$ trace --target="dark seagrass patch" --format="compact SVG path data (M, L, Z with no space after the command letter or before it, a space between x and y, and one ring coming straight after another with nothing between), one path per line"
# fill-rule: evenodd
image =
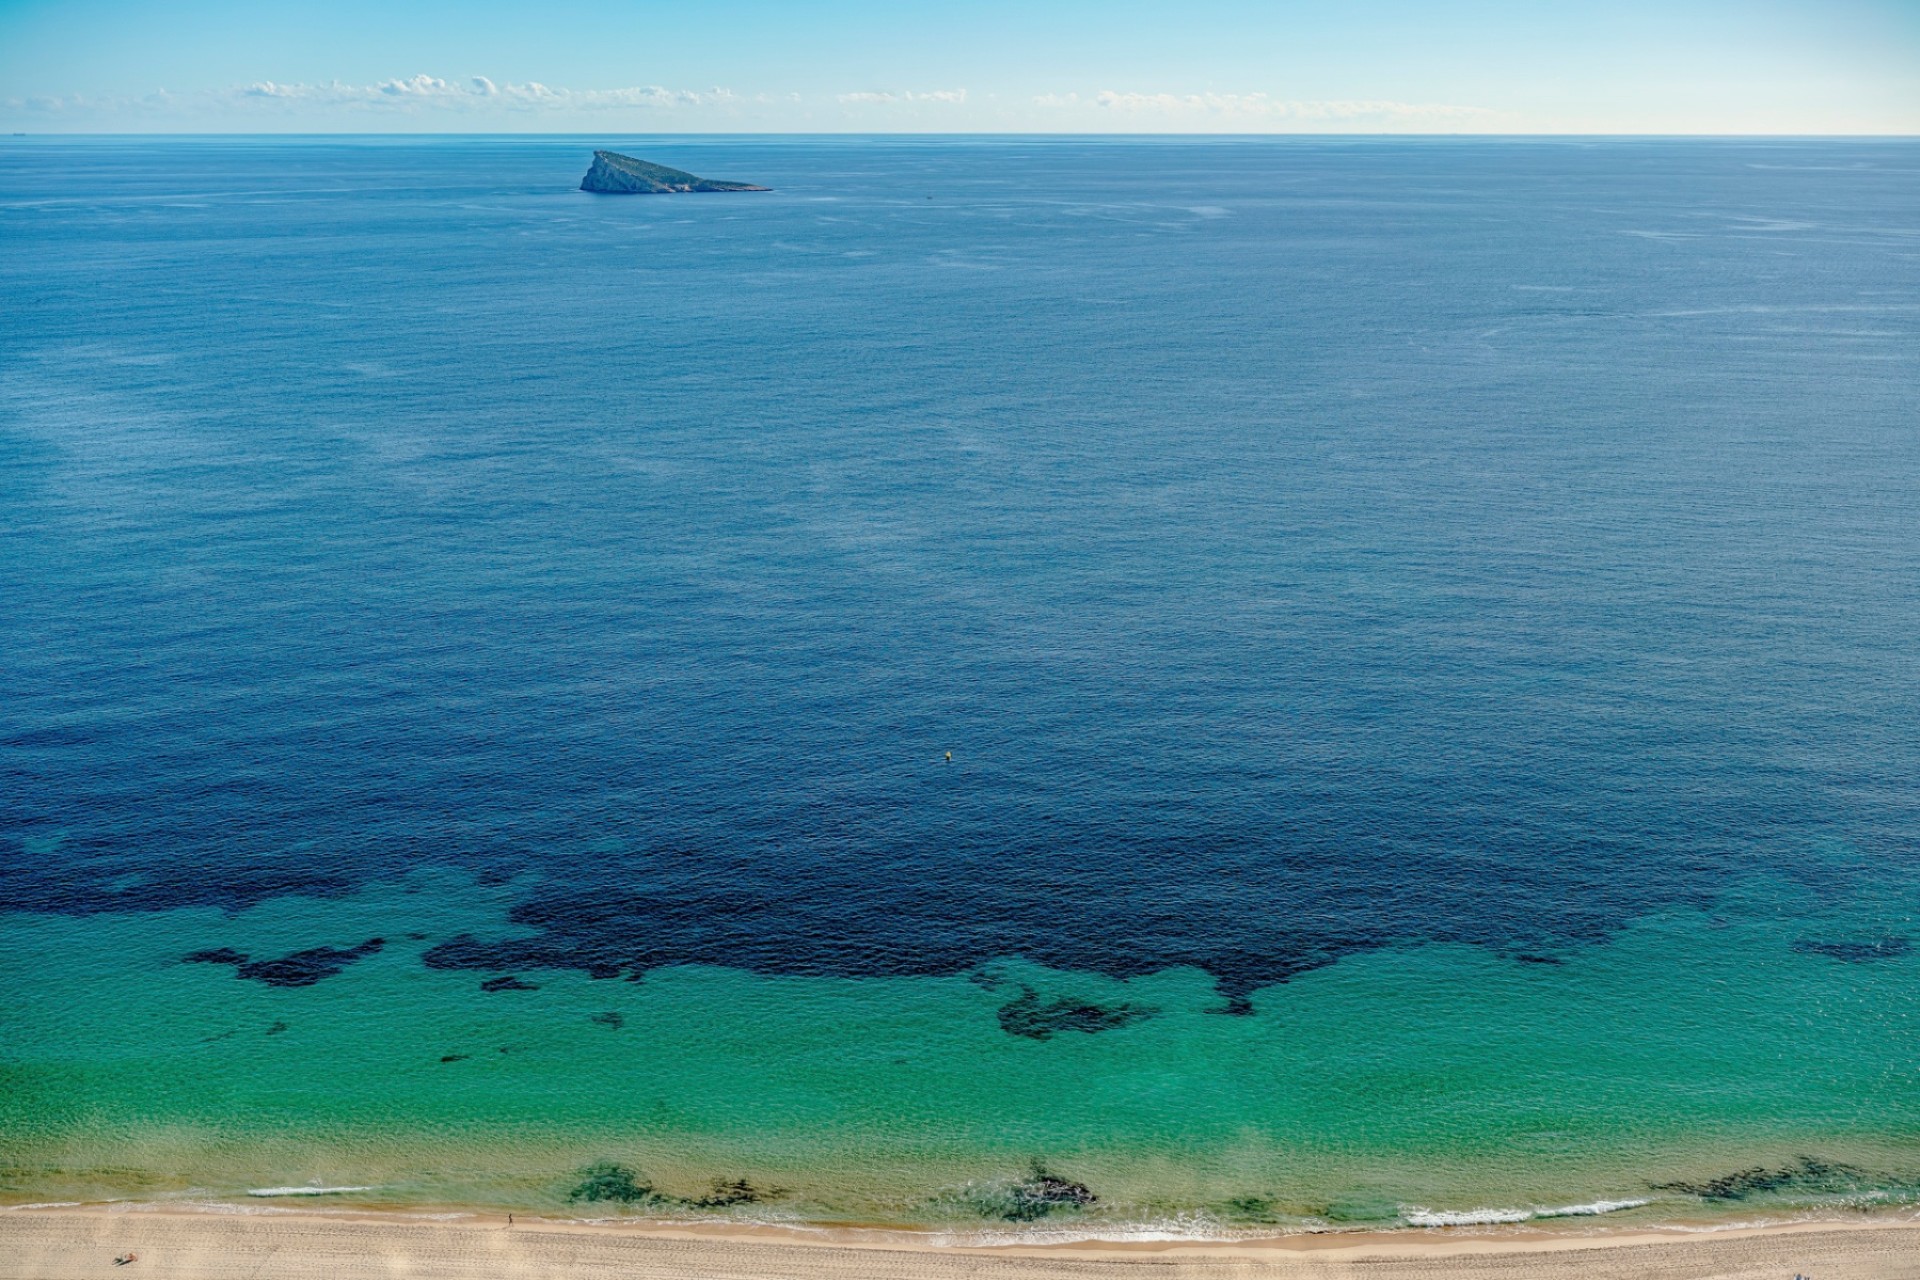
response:
M1890 936L1872 940L1850 940L1842 941L1803 939L1797 940L1791 948L1797 953L1822 955L1835 960L1856 964L1901 958L1912 952L1911 940L1903 936Z
M378 953L385 945L384 939L375 937L351 948L324 946L307 949L274 959L251 961L245 954L230 948L217 948L192 952L181 958L184 963L220 964L233 966L238 977L278 987L307 987L336 975L363 957Z

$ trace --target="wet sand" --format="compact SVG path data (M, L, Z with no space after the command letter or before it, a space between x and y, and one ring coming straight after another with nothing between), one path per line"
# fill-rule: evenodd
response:
M1920 1223L1807 1224L1742 1230L1583 1236L1438 1230L1363 1236L1316 1236L1216 1245L1089 1245L979 1249L945 1248L904 1239L773 1231L707 1231L466 1218L454 1221L299 1213L187 1212L120 1208L19 1209L0 1213L0 1280L78 1280L113 1275L135 1280L474 1280L857 1280L1208 1280L1266 1276L1303 1280L1466 1280L1476 1277L1546 1280L1616 1276L1648 1280L1786 1280L1798 1273L1819 1280L1862 1280L1920 1276ZM138 1260L118 1267L113 1259L130 1253Z

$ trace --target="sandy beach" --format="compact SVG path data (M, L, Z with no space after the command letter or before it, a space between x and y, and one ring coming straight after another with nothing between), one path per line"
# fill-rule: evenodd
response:
M296 1213L263 1214L76 1208L0 1212L0 1280L70 1280L116 1274L162 1280L354 1280L405 1276L413 1280L524 1277L542 1280L843 1280L896 1277L906 1280L1071 1280L1272 1276L1316 1280L1356 1276L1387 1280L1622 1276L1648 1280L1780 1280L1799 1274L1819 1280L1920 1277L1920 1223L1818 1223L1709 1232L1566 1236L1437 1232L1331 1238L1326 1236L1234 1244L970 1249L933 1247L895 1238L870 1242L772 1232L713 1233L670 1229L475 1219L447 1222Z

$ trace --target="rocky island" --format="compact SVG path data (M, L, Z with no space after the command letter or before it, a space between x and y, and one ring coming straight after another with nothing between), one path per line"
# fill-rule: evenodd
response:
M756 185L704 179L687 172L655 164L606 150L596 150L593 162L581 183L580 190L594 193L758 192L772 189Z

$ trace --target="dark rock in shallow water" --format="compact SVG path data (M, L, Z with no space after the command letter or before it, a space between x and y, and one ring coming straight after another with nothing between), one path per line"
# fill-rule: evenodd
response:
M624 1025L624 1017L619 1011L606 1011L591 1016L590 1021L596 1024L605 1026L614 1030L620 1030Z
M1894 936L1872 941L1823 941L1804 939L1794 942L1792 949L1801 954L1817 954L1850 963L1860 963L1904 957L1912 952L1911 940L1903 936Z
M691 1197L677 1196L657 1190L648 1179L631 1169L616 1163L607 1162L591 1166L582 1171L582 1179L567 1195L568 1202L604 1202L704 1209L720 1209L760 1203L781 1192L763 1192L743 1178L715 1179L706 1195Z
M530 991L539 989L538 984L529 983L515 975L504 975L482 981L480 988L483 992L492 993L504 991Z
M1275 1201L1269 1197L1251 1195L1233 1198L1226 1202L1225 1211L1229 1219L1243 1222L1270 1223L1278 1221Z
M1097 1203L1097 1197L1086 1185L1058 1177L1036 1164L1028 1177L1010 1188L1011 1197L1009 1205L999 1215L1009 1221L1034 1221L1062 1208L1084 1208Z
M624 1166L613 1163L600 1163L583 1170L583 1180L569 1192L567 1199L571 1202L651 1203L665 1199L654 1190L651 1183Z
M468 1060L471 1055L463 1054L449 1054L441 1056L440 1061L443 1064L461 1061Z
M1121 1028L1154 1015L1158 1010L1129 1004L1103 1006L1066 999L1043 1002L1035 991L1028 988L998 1011L999 1024L1009 1034L1043 1041L1064 1030L1092 1033Z
M1333 1223L1391 1223L1400 1220L1401 1206L1400 1201L1361 1196L1328 1203L1310 1216L1319 1216Z
M1848 1194L1872 1187L1876 1180L1863 1169L1803 1155L1795 1164L1776 1169L1756 1167L1698 1183L1679 1182L1652 1184L1654 1190L1671 1191L1711 1200L1727 1201L1742 1200L1757 1194L1780 1192Z
M690 1207L711 1209L758 1203L763 1199L762 1194L744 1179L715 1179L710 1194L685 1201Z
M771 189L750 184L703 179L687 172L662 166L605 150L596 150L592 165L581 183L580 190L598 193L672 193L763 192Z
M355 947L346 949L323 946L300 951L277 959L250 961L246 955L227 947L194 952L182 958L184 962L235 965L237 976L262 982L270 986L291 987L307 986L336 975L360 958L379 952L386 945L383 938L371 938Z
M283 1033L290 1029L288 1024L283 1021L275 1021L272 1025L267 1028L264 1034L270 1036Z

